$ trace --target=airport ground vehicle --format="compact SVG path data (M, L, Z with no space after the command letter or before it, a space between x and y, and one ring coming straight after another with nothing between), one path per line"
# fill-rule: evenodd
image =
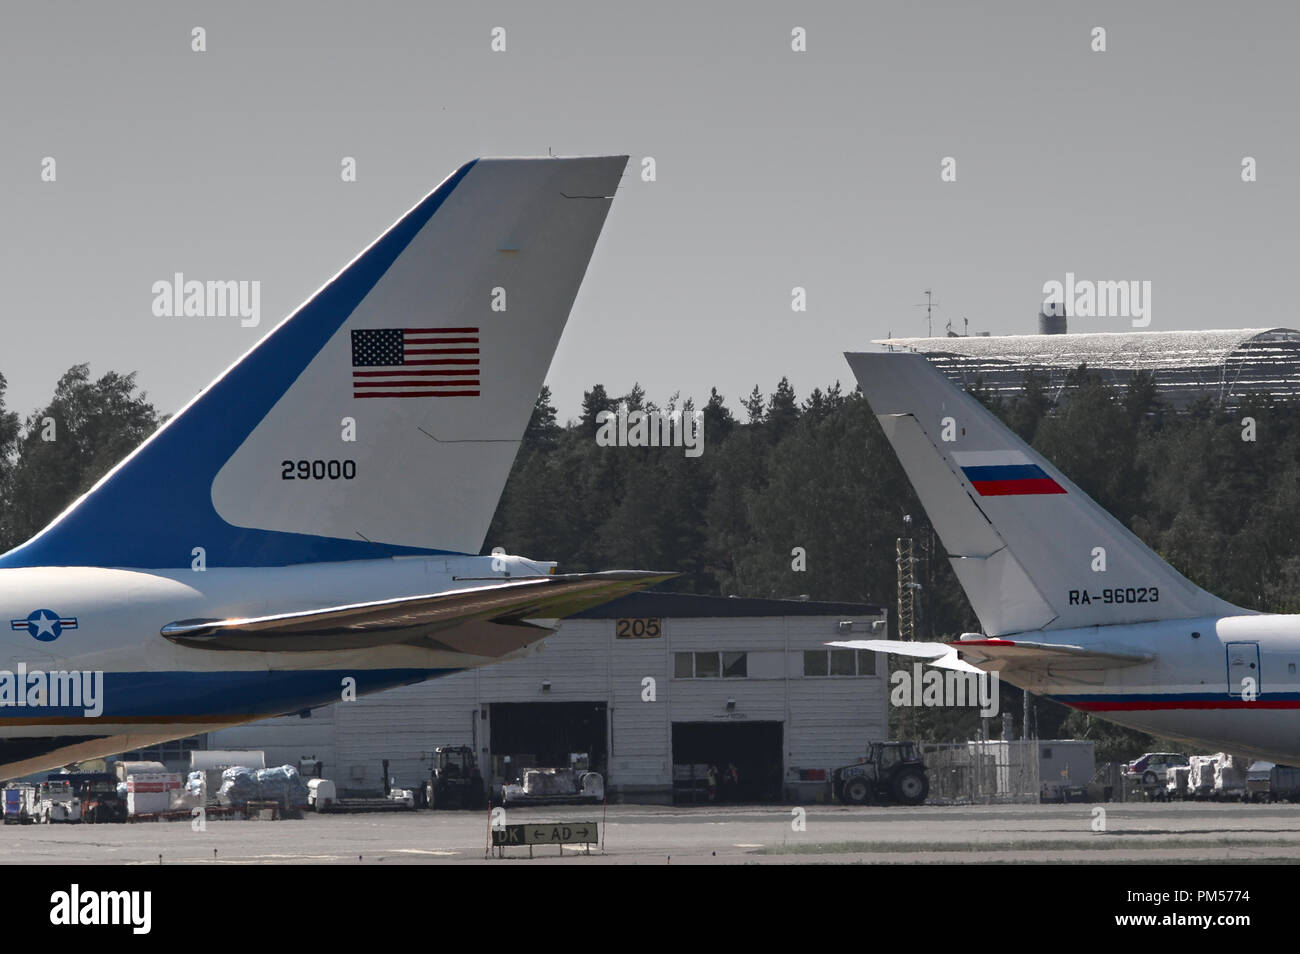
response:
M1300 768L1276 764L1266 761L1257 761L1249 767L1246 777L1246 800L1253 802L1300 802Z
M605 800L604 779L600 773L590 770L590 754L585 753L570 753L568 767L531 767L523 769L516 781L505 784L501 787L500 800L503 806L533 804L597 804Z
M835 769L832 776L833 795L844 804L893 803L908 805L921 805L929 793L929 782L925 765L914 743L897 741L870 742L867 757L854 764Z
M462 746L438 746L434 751L434 764L428 781L425 786L425 799L428 809L468 808L477 809L484 807L486 800L484 784L472 747Z
M1284 801L1293 803L1300 800L1300 768L1283 765L1275 765L1270 773L1270 781L1269 802L1275 802Z
M38 820L37 810L38 794L36 786L24 783L11 783L3 789L4 802L3 807L4 824L32 824Z
M1252 763L1248 768L1246 775L1246 800L1252 802L1266 802L1270 800L1271 780L1272 771L1277 767L1271 762L1260 760Z
M82 820L82 804L71 782L62 779L44 781L40 784L37 807L37 818L43 823L74 823Z
M1151 786L1164 783L1167 777L1166 770L1173 767L1186 767L1189 763L1188 756L1176 753L1146 753L1125 766L1125 779L1131 783Z
M89 823L120 823L127 821L127 806L125 800L118 795L116 776L110 773L62 773L48 775L47 782L66 781L80 801L82 821Z

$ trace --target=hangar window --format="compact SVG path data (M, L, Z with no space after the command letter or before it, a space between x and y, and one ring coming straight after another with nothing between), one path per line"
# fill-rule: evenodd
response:
M876 674L876 653L866 650L810 650L803 653L804 677L847 676L867 676Z
M858 675L876 675L876 653L869 650L857 650L857 671Z
M830 650L830 675L835 676L849 676L856 675L856 654L854 650L842 649Z
M693 663L693 653L679 652L674 654L674 678L692 678L694 674Z
M724 677L735 678L742 678L747 676L747 653L741 652L723 652L722 657L722 669Z
M828 654L825 650L804 651L804 673L805 677L814 676L828 676Z
M721 675L718 652L698 652L694 653L695 673L695 678L715 678Z
M745 678L748 674L748 654L744 652L680 652L674 654L674 678Z

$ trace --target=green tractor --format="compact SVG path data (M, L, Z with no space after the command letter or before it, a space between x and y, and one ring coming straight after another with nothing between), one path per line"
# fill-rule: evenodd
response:
M474 751L470 746L439 746L434 751L434 763L430 777L425 787L425 799L428 809L480 809L486 806L486 795L483 778L478 768Z
M856 763L835 770L832 777L833 792L836 799L845 804L860 805L872 803L881 804L899 804L913 806L923 804L929 792L929 783L925 765L914 742L887 741L870 743L867 756Z

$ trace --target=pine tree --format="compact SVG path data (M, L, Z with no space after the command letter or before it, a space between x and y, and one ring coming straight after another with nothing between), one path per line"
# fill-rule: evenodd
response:
M8 482L6 531L13 546L36 533L150 435L159 425L159 415L144 393L136 391L135 375L109 372L92 382L87 364L75 365L59 379L51 404L29 416L17 444L17 459Z

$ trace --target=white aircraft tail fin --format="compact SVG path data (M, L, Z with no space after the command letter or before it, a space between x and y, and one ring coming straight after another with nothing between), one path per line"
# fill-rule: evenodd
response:
M855 376L946 549L957 576L988 636L1123 623L1241 614L1245 612L1189 582L971 397L957 388L919 354L846 354Z
M490 159L468 163L443 182L36 537L0 558L0 566L190 567L201 554L207 566L268 566L418 554L478 553L625 165L627 157Z

